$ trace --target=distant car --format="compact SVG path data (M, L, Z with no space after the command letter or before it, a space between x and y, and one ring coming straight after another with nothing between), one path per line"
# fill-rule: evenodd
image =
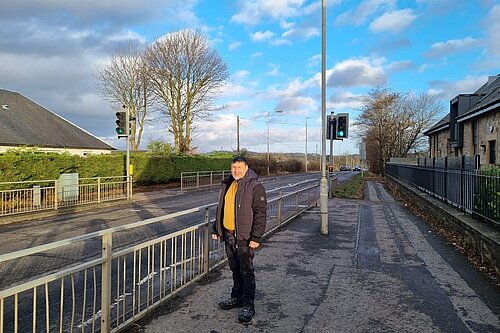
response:
M340 167L340 171L351 171L351 168L348 166L344 166L346 165Z
M353 167L353 171L361 171L361 167L357 165Z

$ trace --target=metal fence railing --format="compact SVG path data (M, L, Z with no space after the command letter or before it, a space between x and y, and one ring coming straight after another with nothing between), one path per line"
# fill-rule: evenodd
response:
M482 174L480 170L470 169L454 169L386 163L386 173L389 175L413 185L422 190L470 214L478 215L500 227L500 177Z
M22 182L4 182L0 183L0 217L2 216L53 209L56 210L61 207L97 203L114 200L131 198L132 192L131 179L127 182L127 176L115 176L113 177L79 178L75 184L66 185L57 180L30 181Z
M115 332L137 320L181 289L204 276L210 270L225 260L224 249L220 242L210 239L212 218L216 203L149 219L11 253L0 255L0 296L0 332ZM268 201L268 218L266 234L270 233L285 222L290 220L316 203L318 199L318 182L315 180L289 191L285 195L280 191L277 196ZM181 218L191 219L192 225L177 231L151 239L143 239L133 244L120 244L121 240L130 238L130 234L138 234L141 229L151 230L157 224L172 223ZM42 271L31 277L21 277L16 273L24 267L33 267L34 262ZM64 262L55 269L47 270L52 262L57 258ZM8 283L8 273L16 275Z
M208 187L213 186L220 185L221 181L228 175L231 174L231 170L224 170L220 171L208 171L186 172L181 172L181 191L189 189L204 187Z

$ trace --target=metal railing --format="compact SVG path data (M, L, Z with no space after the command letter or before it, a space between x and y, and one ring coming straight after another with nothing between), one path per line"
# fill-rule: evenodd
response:
M0 217L2 216L53 209L56 210L61 207L103 202L107 201L131 198L131 179L127 182L126 176L114 176L110 177L79 178L77 186L61 186L60 180L51 180L20 182L4 182L0 183Z
M209 187L219 185L224 178L232 172L229 170L224 170L220 171L208 171L186 172L181 172L181 191L189 189L204 187Z
M460 209L468 213L478 215L500 227L500 177L496 176L483 175L480 170L439 168L435 167L406 165L400 164L386 163L386 173L389 175L413 185L419 189Z
M218 241L211 240L211 230L212 216L216 203L176 213L149 219L11 253L0 255L0 276L27 266L32 266L34 262L43 270L44 260L66 259L65 264L57 269L21 279L17 276L0 291L0 333L9 332L117 332L141 317L183 288L204 276L210 270L225 260L224 246ZM318 182L315 180L285 194L279 191L278 196L268 201L268 211L266 235L315 204L318 199ZM195 220L200 213L205 213L202 222L154 239L144 240L131 245L115 245L141 228L153 228L156 223L172 222L181 217L190 217ZM85 255L81 258L70 259L78 246Z

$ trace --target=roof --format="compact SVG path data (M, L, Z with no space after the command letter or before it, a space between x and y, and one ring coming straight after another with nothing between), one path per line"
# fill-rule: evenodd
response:
M109 145L100 139L45 108L16 92L0 89L0 145L9 146L32 146L61 148L115 150L115 148Z
M445 116L430 128L424 132L424 135L428 135L434 132L443 130L449 126L450 119L450 115L448 114Z
M487 83L486 83L475 92L477 94L484 94L484 96L466 112L458 118L462 118L472 114L485 108L496 103L500 103L500 74L495 77L490 77Z
M489 107L496 105L500 106L500 74L489 77L487 82L483 85L471 95L482 96L470 109L456 117L457 121L462 121L469 118L474 117L476 113L479 114L483 112L487 112ZM426 131L425 130L424 135L429 135L447 128L449 126L450 118L450 114L448 114Z

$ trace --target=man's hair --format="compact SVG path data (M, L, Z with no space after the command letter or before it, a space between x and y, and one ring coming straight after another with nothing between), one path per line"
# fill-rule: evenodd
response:
M233 164L237 162L242 162L246 164L248 164L246 158L243 156L234 156L232 160L232 164Z

